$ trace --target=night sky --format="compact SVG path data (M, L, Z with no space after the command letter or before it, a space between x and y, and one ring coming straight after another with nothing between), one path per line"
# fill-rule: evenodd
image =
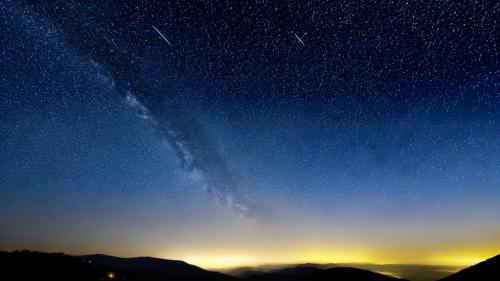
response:
M152 256L182 260L210 268L285 262L356 262L450 264L469 265L500 252L500 3L496 1L178 1L0 0L0 249L11 250L23 248L79 254L102 253L124 256Z

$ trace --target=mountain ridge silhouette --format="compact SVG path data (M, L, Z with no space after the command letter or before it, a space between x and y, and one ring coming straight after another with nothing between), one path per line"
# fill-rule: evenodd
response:
M314 281L338 280L381 281L403 281L407 279L386 275L379 272L334 264L329 264L337 267L324 268L317 264L300 264L292 266L279 268L269 271L261 271L246 267L246 273L239 276L234 276L214 271L207 270L180 260L173 260L150 257L140 257L124 258L100 254L77 256L73 256L61 253L46 253L26 250L9 252L0 251L0 263L3 269L0 274L3 280L45 280L106 281L118 280L137 281L165 281L169 280L184 281L196 281L200 280L219 281L295 281L303 280ZM500 254L494 257L450 275L436 281L457 281L482 280L487 281L500 280Z

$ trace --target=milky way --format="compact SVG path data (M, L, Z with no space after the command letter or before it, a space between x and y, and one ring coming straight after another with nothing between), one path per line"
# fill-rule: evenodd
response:
M159 133L176 152L182 167L193 173L198 183L208 191L213 191L223 203L227 204L237 212L246 215L249 211L243 198L239 192L224 160L215 144L210 141L203 128L197 121L169 100L176 93L163 92L159 90L155 93L142 76L148 73L142 73L134 61L129 59L128 52L115 46L124 44L120 34L115 35L111 34L102 26L108 23L96 20L92 25L87 22L92 18L84 14L77 15L72 13L79 13L71 3L61 3L60 10L55 9L53 14L49 13L44 16L55 18L53 28L58 29L58 33L66 34L73 31L78 34L76 38L70 36L58 39L79 51L74 55L79 55L92 62L96 71L114 91L123 96L126 103L142 117L150 121ZM20 11L12 11L13 16L20 16ZM155 28L171 47L173 45ZM65 24L57 25L58 21L64 20ZM86 11L95 14L95 10L90 9ZM87 38L81 38L80 34L86 34ZM11 6L9 10L20 9ZM86 44L79 44L83 39ZM49 32L42 29L41 32Z

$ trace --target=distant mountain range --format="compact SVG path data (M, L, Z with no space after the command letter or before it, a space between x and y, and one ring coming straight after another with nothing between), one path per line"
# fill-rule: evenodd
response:
M270 273L266 273L254 275L251 275L245 279L252 281L293 281L310 280L314 281L341 280L355 280L378 281L387 281L406 280L388 276L366 270L346 267L339 267L327 269L319 269L314 267L302 266L298 266L293 268L286 268Z
M165 281L169 280L182 281L195 281L199 280L220 281L295 281L303 280L312 281L343 281L348 280L371 281L398 281L407 280L363 269L336 265L332 267L309 264L283 268L265 272L248 268L239 272L238 276L233 276L213 271L209 271L182 261L161 259L148 257L122 258L104 255L71 256L60 253L45 253L29 251L16 251L12 252L0 252L0 262L1 266L0 279L12 281L19 280L42 280L109 281L116 280L139 281ZM449 276L439 281L481 281L500 280L500 256L498 256Z
M328 269L340 267L349 267L363 269L391 276L398 277L415 281L435 281L458 271L464 267L453 266L433 265L398 264L378 264L356 263L333 263L323 264L307 263L305 264L285 264L267 265L252 267L241 267L228 270L224 270L221 272L234 276L247 278L252 275L256 275L266 273L270 273L285 268L292 268L298 266L311 267L321 269Z

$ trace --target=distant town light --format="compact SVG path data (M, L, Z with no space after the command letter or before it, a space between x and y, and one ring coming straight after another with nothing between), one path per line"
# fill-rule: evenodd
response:
M110 272L109 272L107 276L108 276L109 279L113 279L115 277L114 273Z

